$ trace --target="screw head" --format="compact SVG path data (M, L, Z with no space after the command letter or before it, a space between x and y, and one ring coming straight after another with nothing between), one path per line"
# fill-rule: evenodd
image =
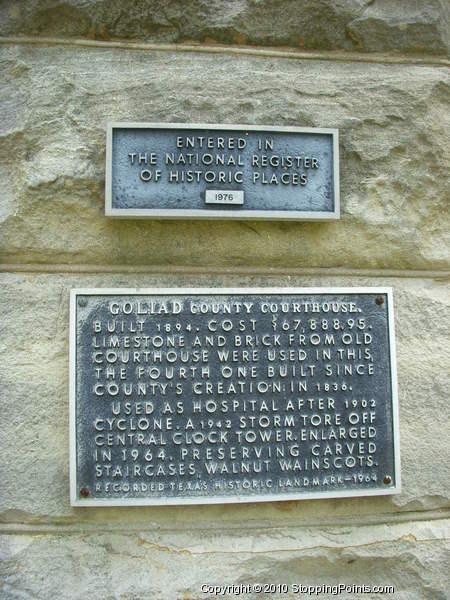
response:
M384 479L383 480L384 484L387 485L391 484L392 480L391 476L389 475L385 475Z
M378 305L382 305L384 302L384 298L381 296L377 296L376 300L376 304Z
M80 297L78 300L78 304L80 307L84 307L87 306L87 299L84 297Z
M88 488L86 487L82 487L80 490L80 496L84 497L82 498L87 498L90 494L90 492Z

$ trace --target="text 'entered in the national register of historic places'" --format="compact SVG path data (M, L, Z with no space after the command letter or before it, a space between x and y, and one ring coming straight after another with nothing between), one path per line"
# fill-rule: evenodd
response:
M110 217L265 219L325 220L339 218L339 154L338 131L333 129L231 125L113 123L108 125L106 155L106 180L105 213Z
M75 506L217 503L390 494L400 491L398 423L392 293L388 288L246 289L97 289L71 290L71 500Z

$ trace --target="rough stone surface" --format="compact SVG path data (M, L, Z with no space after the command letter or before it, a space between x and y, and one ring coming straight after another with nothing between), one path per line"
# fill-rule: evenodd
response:
M437 55L447 54L449 47L449 9L446 0L403 0L399 1L385 0L284 0L230 0L174 0L170 2L123 0L30 0L25 2L6 0L0 5L0 35L33 35L86 38L103 40L118 39L130 39L151 42L196 42L295 47L308 50L352 50L372 52L395 52Z
M388 526L311 528L290 528L253 532L244 526L238 531L209 531L159 532L151 529L136 531L63 532L55 528L55 532L0 536L0 548L2 585L0 595L4 599L36 599L83 600L87 598L133 600L199 600L203 598L270 598L291 600L309 595L292 592L292 585L393 585L396 592L379 596L407 600L445 600L448 596L449 579L448 570L443 567L450 558L450 528L448 519ZM290 594L227 593L220 595L202 593L202 585L271 584L289 584ZM356 592L342 595L353 600L379 597ZM330 593L318 597L332 598L336 596Z
M124 518L129 522L171 523L172 528L197 523L242 522L274 526L286 523L316 523L345 522L378 516L449 508L449 465L443 450L447 436L446 412L450 354L448 349L446 321L450 302L447 287L444 282L401 279L392 280L353 278L271 278L138 276L122 275L106 276L14 275L3 275L0 304L7 309L2 322L0 364L3 395L2 410L8 417L0 430L0 445L3 449L0 462L0 479L3 483L0 498L0 516L3 521L42 522L52 519L67 523L81 521L121 522ZM393 285L395 296L403 492L396 496L219 506L161 507L130 509L70 509L68 490L69 466L68 431L68 358L69 288L74 287L99 287L256 286L261 285L284 286Z
M29 39L15 45L3 39L0 49L0 260L13 264L0 280L0 599L196 600L213 596L202 593L201 584L285 583L394 585L398 600L444 600L448 595L450 493L448 451L449 328L448 251L449 75L443 64L448 53L450 4L445 0L226 0L132 0L0 0L0 36L66 38L57 44ZM266 286L393 286L395 302L403 491L397 496L205 506L72 509L69 503L68 345L69 291L72 287ZM105 125L108 120L196 122L335 127L340 130L342 219L335 223L142 221L105 219L104 212L104 163ZM230 46L291 47L307 51L328 51L329 62L265 57L255 48L236 55ZM181 44L164 50L126 50L123 41ZM226 598L300 598L292 594L222 594ZM274 268L291 272L305 267L313 276L269 276ZM220 275L236 267L261 272L262 276ZM339 267L354 275L324 276L321 267ZM203 275L170 275L171 266L193 269ZM203 47L194 52L182 44L228 45L227 51ZM22 273L34 262L44 271L63 270L54 274ZM345 596L356 600L381 596L356 592ZM404 276L388 278L387 268ZM114 40L111 49L101 40Z
M384 46L390 50L402 52L414 52L422 54L438 54L447 50L447 55L450 45L450 35L449 28L450 6L446 0L430 1L413 0L406 2L393 2L389 0L376 0L376 2L369 2L362 12L348 26L348 33L361 49L368 51L376 51ZM390 40L389 44L383 44L383 40Z
M286 60L240 56L57 47L14 46L1 48L0 66L4 81L0 100L3 118L0 127L0 175L2 199L0 217L0 257L7 262L36 262L155 265L294 267L316 267L442 269L448 267L448 172L449 76L445 68L433 67ZM328 223L117 220L104 218L105 127L107 120L231 123L332 127L340 129L342 220Z

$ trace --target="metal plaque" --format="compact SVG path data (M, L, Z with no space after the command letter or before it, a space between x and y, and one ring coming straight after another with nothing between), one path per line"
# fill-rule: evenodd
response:
M393 494L401 491L392 292L386 288L182 289L78 289L71 292L71 501L73 505L145 505L244 502Z
M315 220L339 219L338 131L334 129L275 127L238 125L112 123L107 127L105 215L120 217L278 219Z

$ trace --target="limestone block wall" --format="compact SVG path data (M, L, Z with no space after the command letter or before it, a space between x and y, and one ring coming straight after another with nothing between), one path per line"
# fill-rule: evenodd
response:
M1 258L0 385L0 599L205 599L201 584L253 583L394 585L396 599L446 599L449 587L448 335L449 315L449 5L446 1L384 0L253 0L207 1L5 0L0 3L0 252ZM126 508L70 508L69 499L68 356L69 291L72 287L327 286L393 286L395 300L403 491L397 496L205 506ZM104 216L105 122L126 120L336 127L340 131L341 220L327 223L296 222L111 220ZM240 597L294 598L300 595L274 593ZM356 593L347 598L375 597Z

